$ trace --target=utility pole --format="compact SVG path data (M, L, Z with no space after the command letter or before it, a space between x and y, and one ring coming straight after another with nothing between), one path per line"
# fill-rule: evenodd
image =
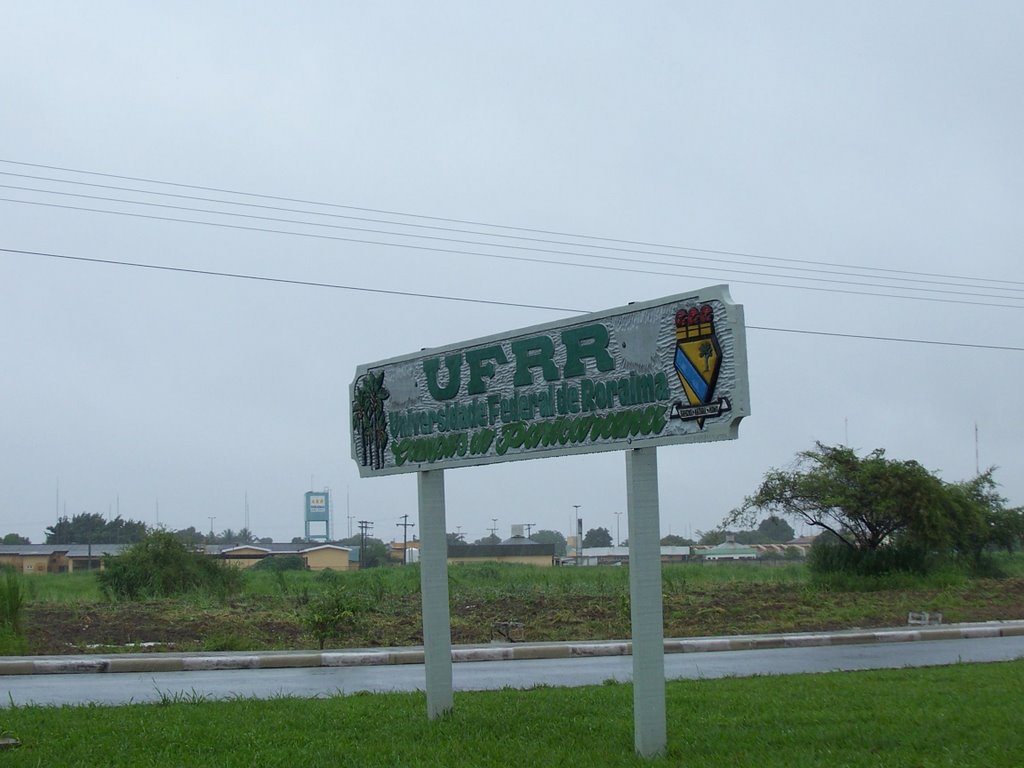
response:
M351 515L350 504L350 496L349 487L346 485L346 504L347 526L347 535L350 540L352 536L352 521L355 517Z
M979 446L978 426L976 421L974 427L975 456L976 472L976 476L980 476Z
M582 522L578 511L581 505L577 504L573 505L575 512L576 538L576 565L579 566L582 564Z
M408 528L415 527L415 523L408 523L408 513L402 516L403 522L397 524L397 526L403 528L403 559L402 564L403 566L407 564L407 542L408 544L407 536Z
M533 523L529 523L527 524L523 524L526 529L526 538L530 539L530 533L531 535L532 528L536 526L537 525Z
M457 540L461 542L463 540L463 536L461 532L462 526L458 524L457 529Z
M360 546L359 561L360 569L363 568L365 561L365 543L367 534L372 527L374 523L364 520L359 520L358 524L360 532Z
M215 537L214 530L214 522L216 518L215 516L209 516L210 526L210 532L211 544L214 537Z
M616 539L615 546L621 546L620 525L622 511L620 510L613 513L616 515Z
M496 536L497 527L496 524L497 522L497 518L492 518L492 521L493 527L492 527L488 529L490 532L492 536Z

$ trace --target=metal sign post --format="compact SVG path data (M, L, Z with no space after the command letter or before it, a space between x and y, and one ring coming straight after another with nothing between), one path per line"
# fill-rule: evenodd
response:
M660 527L656 448L626 450L626 469L632 640L635 747L638 754L647 759L663 754L667 743L664 662L664 645L660 545Z
M420 555L420 568L426 690L428 717L434 720L453 709L453 696L449 599L447 573L447 542L445 526L444 470L418 472L419 523L421 532Z

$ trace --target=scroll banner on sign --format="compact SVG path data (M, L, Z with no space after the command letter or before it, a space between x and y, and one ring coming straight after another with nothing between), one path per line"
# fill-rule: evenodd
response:
M737 438L739 421L750 413L743 308L730 300L727 285L713 287L432 349L358 367L350 390L353 457L363 477L602 451Z

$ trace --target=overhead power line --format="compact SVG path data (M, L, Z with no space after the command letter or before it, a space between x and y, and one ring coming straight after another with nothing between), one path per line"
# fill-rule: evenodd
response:
M0 185L0 187L43 194L78 197L126 204L141 205L207 213L213 215L234 216L383 234L396 236L434 240L591 258L602 258L625 262L675 266L682 261L694 261L745 266L755 266L748 262L718 257L665 253L643 249L575 242L408 222L297 208L154 190L28 174L0 171L0 175L79 187L85 187L260 210L288 213L454 234L465 234L494 239L502 239L648 256L674 258L676 262L662 262L621 257L613 257L497 242L483 242L405 232L292 220L241 214L237 212L180 206L120 198L112 198L15 185ZM991 286L972 286L1024 292L1024 288L1013 288L1008 286L1024 284L1020 282L949 275L943 280L896 276L886 274L878 277L894 282L963 287L965 281L997 283ZM768 264L764 268L792 272L862 278L869 278L876 269L869 267L849 267L857 272L839 271L814 267L776 266ZM738 272L767 276L781 276L777 273ZM804 278L783 273L785 277Z
M493 259L626 273L720 281L719 277L691 273L669 272L607 265L583 264L507 254L499 254L409 243L395 243L361 238L251 226L227 223L89 207L0 197L0 202L9 202L60 209L102 213L134 218L193 224L244 231L268 233L307 238L466 256L478 256ZM1024 309L1024 304L1010 304L991 301L977 301L929 296L922 296L854 290L837 288L741 279L732 279L732 283L778 288L783 288L830 293L1000 308ZM1013 301L1015 297L982 294L987 297L1007 299ZM894 287L881 286L888 289L900 290ZM958 295L973 295L966 293Z
M484 222L472 220L428 215L266 194L208 186L102 172L0 158L0 163L105 178L245 197L329 208L462 225L499 229L508 231L564 237L643 248L656 248L793 264L824 266L901 275L1024 285L1024 282L878 267L866 267L843 263L768 256L745 252L713 249L608 237ZM487 236L501 237L496 232Z
M408 292L256 275L115 260L0 247L0 252L77 262L144 269L166 272L274 283L305 287L311 287L469 303L584 314L593 310L491 300L414 292ZM747 325L748 330L889 342L1016 352L1024 352L1024 347L882 336L763 326Z
M4 252L72 261L152 270L164 272L188 274L211 277L219 277L298 286L323 288L399 296L520 308L538 309L561 312L579 312L580 310L569 308L444 295L383 289L323 282L292 279L219 271L180 267L165 265L78 256L0 247L0 252Z

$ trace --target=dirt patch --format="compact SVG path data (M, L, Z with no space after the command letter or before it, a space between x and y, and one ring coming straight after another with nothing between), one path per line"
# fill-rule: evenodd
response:
M965 585L943 589L836 592L800 584L729 583L674 588L664 599L665 632L668 637L694 637L729 634L809 631L903 626L910 611L942 611L947 622L1024 619L1024 579L976 580ZM157 643L150 650L235 650L314 649L318 645L302 628L298 604L278 599L249 598L222 605L198 606L181 600L79 605L32 604L26 607L25 626L31 654L67 654L95 650L146 650L134 644ZM543 594L528 590L523 595L455 590L451 605L452 637L454 643L489 643L495 622L522 622L527 641L623 639L631 635L628 590L605 590L599 593ZM422 628L419 595L383 595L346 635L329 642L331 647L377 647L422 644Z

